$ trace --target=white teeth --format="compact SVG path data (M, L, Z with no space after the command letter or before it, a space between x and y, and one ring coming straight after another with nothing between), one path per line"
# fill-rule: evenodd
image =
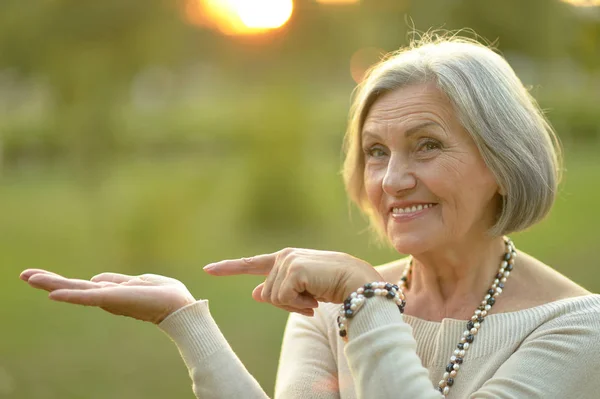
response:
M416 212L421 210L430 208L434 206L434 204L420 204L411 207L401 208L394 207L391 211L395 214L400 214Z

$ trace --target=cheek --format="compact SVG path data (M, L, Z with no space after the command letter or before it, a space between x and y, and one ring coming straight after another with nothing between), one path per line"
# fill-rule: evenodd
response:
M484 205L493 198L498 190L498 186L496 182L495 178L481 157L477 157L472 166L467 171L464 176L465 181L471 182L468 186L468 193L466 193L471 201L483 202L478 204L480 206Z
M429 189L441 202L445 203L447 212L454 213L458 212L462 214L461 218L468 217L463 213L476 214L477 209L484 207L497 190L497 186L494 177L484 163L473 159L466 162L442 162L431 168L422 175L422 179Z
M456 194L462 190L464 185L464 181L452 166L442 162L428 165L420 170L417 176L420 181L435 198L433 198L441 202L452 203Z
M383 174L373 168L366 167L364 173L364 187L367 199L372 207L376 210L380 204L383 192L382 188L382 184Z
M380 189L381 185L381 181L379 181L379 177L377 173L371 168L367 166L364 171L363 178L364 185L367 195L370 197L377 194Z

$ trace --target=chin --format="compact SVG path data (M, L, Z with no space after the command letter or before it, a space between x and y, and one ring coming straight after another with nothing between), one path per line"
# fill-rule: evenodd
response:
M427 251L431 246L431 239L425 236L417 233L411 232L406 232L408 233L400 234L388 235L388 241L397 252L403 254L418 254Z

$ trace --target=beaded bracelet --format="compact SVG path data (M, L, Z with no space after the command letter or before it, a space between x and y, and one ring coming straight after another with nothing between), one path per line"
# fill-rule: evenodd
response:
M340 314L337 318L340 337L347 343L347 320L354 317L364 304L367 298L375 296L383 296L394 301L402 314L406 304L404 294L398 285L382 282L372 282L364 285L351 294L343 303L340 310Z

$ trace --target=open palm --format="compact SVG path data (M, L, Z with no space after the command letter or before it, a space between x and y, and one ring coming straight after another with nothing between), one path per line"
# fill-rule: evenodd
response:
M70 279L49 271L38 269L27 269L21 273L20 278L28 283L32 287L49 291L49 298L53 300L88 306L95 306L113 314L126 316L158 324L170 314L182 307L195 302L194 298L183 284L178 280L158 275L148 274L133 276L115 273L103 273L95 276L90 280Z

